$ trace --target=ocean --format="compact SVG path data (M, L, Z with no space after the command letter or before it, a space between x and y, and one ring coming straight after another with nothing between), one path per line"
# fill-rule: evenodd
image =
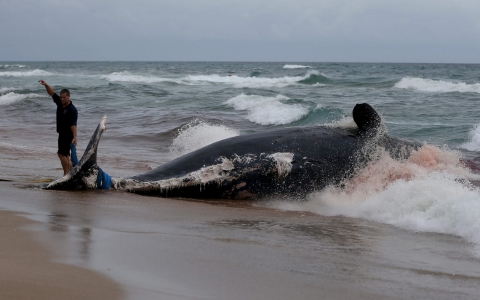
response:
M0 62L0 180L6 181L18 191L43 200L34 202L0 195L0 208L31 213L33 219L70 228L89 228L90 259L77 250L65 262L84 266L106 273L100 257L119 267L113 278L126 286L132 299L147 299L160 293L167 299L218 299L227 295L232 299L241 299L243 295L272 299L291 294L313 299L331 286L339 287L325 298L347 298L358 293L366 298L403 298L475 299L480 291L480 152L480 65L464 64L314 63L264 62ZM112 176L129 176L145 172L184 154L229 137L293 126L344 126L352 123L351 112L356 103L369 103L380 113L390 135L424 142L424 146L411 160L400 162L382 157L341 187L332 187L310 194L302 201L284 198L238 203L223 200L202 202L144 197L112 191L68 192L42 191L38 186L63 175L56 155L55 106L38 79L43 79L57 91L67 87L78 112L78 156L82 154L101 117L107 115L106 127L98 151L98 164ZM178 269L170 262L169 268L175 276L166 281L167 275L138 258L126 263L132 257L125 254L109 257L104 245L121 247L126 232L147 254L145 260L154 260L163 234L212 238L229 251L237 251L234 242L244 251L233 258L223 253L218 257L205 256L215 245L201 241L199 259L191 258L195 252L184 253L193 263L181 263ZM189 217L193 206L203 213L202 217L182 222L161 212L162 204ZM265 272L265 286L246 293L243 287L256 285L244 276ZM85 205L96 218L87 222L74 211ZM223 275L237 273L230 282L216 273L218 265ZM224 283L217 294L210 290L216 281ZM67 240L74 245L79 233L72 233ZM287 284L274 292L268 284ZM459 161L468 161L473 169L464 167ZM53 209L52 198L62 197ZM52 218L62 212L70 218ZM253 258L260 260L259 265L250 265ZM128 224L119 223L117 218L126 218ZM269 252L257 257L255 250ZM294 292L294 285L307 290ZM103 238L92 239L92 231ZM150 237L137 233L148 230ZM159 220L154 211L167 218ZM209 271L202 276L200 266ZM171 254L182 261L182 254ZM110 242L102 241L108 235Z

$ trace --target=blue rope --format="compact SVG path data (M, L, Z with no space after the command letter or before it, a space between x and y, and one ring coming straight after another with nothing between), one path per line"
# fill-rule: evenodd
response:
M98 168L97 183L97 189L109 189L110 187L111 181L111 177L100 168Z
M72 142L70 145L71 154L70 158L72 163L72 167L75 167L78 163L78 159L76 153L76 148L74 144Z

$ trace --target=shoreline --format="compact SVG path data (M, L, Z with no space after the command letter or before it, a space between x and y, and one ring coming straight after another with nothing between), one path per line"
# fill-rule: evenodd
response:
M432 298L449 300L455 298L476 299L480 285L480 262L472 256L471 248L460 237L431 233L414 233L367 220L337 216L332 217L303 212L284 211L259 205L233 202L215 202L149 197L128 193L99 190L77 191L48 191L24 186L26 182L0 183L1 195L0 206L6 210L0 210L0 242L5 246L0 255L0 299L157 299L257 299L271 300L299 298L304 299L318 299L319 295L325 299L395 299Z
M14 212L1 208L0 213L0 258L0 299L121 299L125 298L124 293L120 285L104 275L94 271L77 266L54 262L54 253L36 241L32 231L24 228L32 225L36 226L38 222L29 219L18 215Z

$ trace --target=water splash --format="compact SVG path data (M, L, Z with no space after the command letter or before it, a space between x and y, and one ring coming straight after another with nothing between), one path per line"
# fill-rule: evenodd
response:
M177 157L201 148L220 140L240 135L239 131L223 125L215 125L199 119L195 119L178 130L178 135L174 138L170 149L170 153L173 157Z

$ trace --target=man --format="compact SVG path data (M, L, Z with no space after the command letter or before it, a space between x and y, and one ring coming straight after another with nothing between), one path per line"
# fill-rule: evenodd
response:
M58 138L58 156L61 162L65 176L71 169L70 156L70 144L77 145L77 121L78 113L76 108L70 100L70 92L66 89L62 89L59 97L55 92L44 80L39 80L39 83L45 86L47 93L50 95L57 106L56 117L56 129L59 135Z

